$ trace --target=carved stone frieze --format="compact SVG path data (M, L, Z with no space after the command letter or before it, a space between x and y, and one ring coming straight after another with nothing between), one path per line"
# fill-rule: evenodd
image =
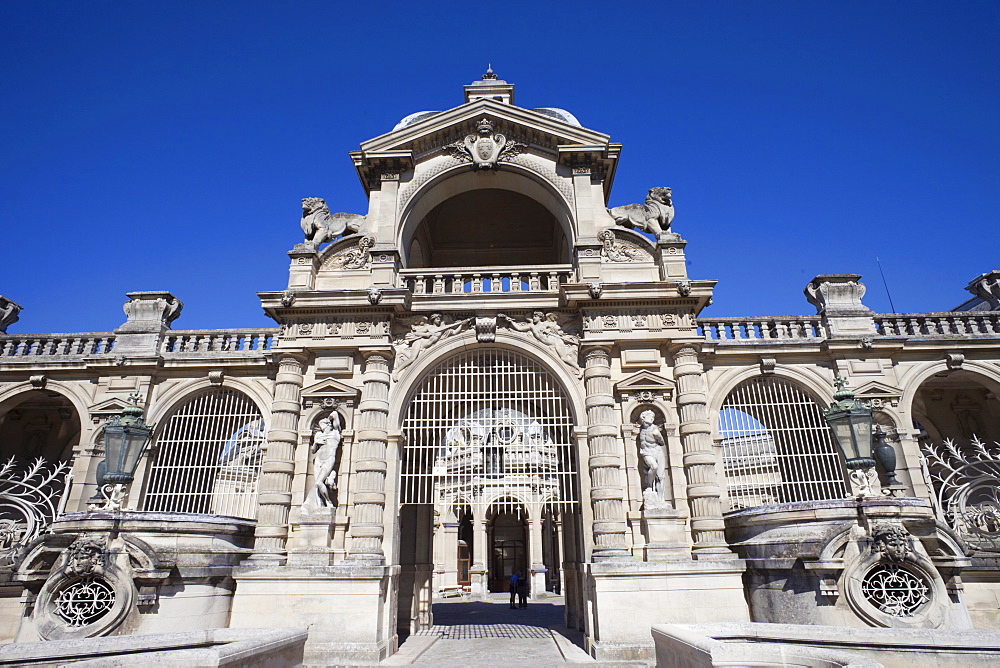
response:
M340 338L344 339L365 338L371 338L375 339L388 337L390 330L390 316L378 314L370 317L353 317L297 318L285 323L281 329L281 339L294 340L298 338Z
M445 147L453 157L459 160L471 162L473 169L480 170L497 169L499 161L511 159L525 150L527 145L499 133L495 133L493 123L484 117L478 122L476 133L467 135L463 139L449 144Z
M694 318L692 309L679 308L667 309L637 308L608 311L588 311L583 319L583 329L585 333L595 334L606 332L619 332L626 333L637 331L659 332L665 329L689 329L693 326Z

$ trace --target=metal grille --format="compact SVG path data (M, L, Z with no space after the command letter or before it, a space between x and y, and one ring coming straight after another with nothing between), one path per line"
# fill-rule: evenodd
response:
M150 511L205 513L254 519L256 512L256 500L262 450L266 433L266 425L258 408L244 393L229 389L212 389L196 395L172 414L156 441L157 447L156 457L151 467L144 502L144 509Z
M823 417L819 406L812 398L793 383L779 379L757 378L740 385L727 397L719 414L719 427L730 506L732 510L769 504L799 501L844 498L847 494L844 472L831 432Z
M896 617L908 617L919 611L929 600L929 587L925 581L907 569L893 564L880 564L871 570L862 581L862 593L871 604L883 613Z
M76 628L85 626L98 620L112 609L116 598L113 588L102 579L93 576L89 576L72 583L59 594L54 603L54 613L71 627Z
M512 512L524 505L555 507L578 502L575 456L572 447L573 420L566 399L555 377L527 356L506 350L480 349L452 357L431 370L409 404L403 424L404 444L400 476L401 504L444 504L460 505L485 503L501 512Z

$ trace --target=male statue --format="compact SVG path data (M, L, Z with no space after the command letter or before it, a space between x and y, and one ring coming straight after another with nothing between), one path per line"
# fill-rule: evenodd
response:
M655 415L653 411L645 410L639 416L641 424L637 441L640 455L645 466L644 487L644 496L650 492L654 493L657 500L661 502L665 501L665 469L666 465L665 452L665 443L659 426L654 423Z

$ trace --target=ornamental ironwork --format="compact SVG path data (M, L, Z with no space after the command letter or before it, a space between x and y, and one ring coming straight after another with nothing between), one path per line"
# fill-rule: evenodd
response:
M909 617L919 612L930 600L930 588L926 581L908 569L892 563L880 563L869 571L863 579L861 587L862 594L868 602L882 613L895 617Z
M102 578L91 576L75 581L56 596L54 614L71 627L79 628L95 622L112 610L115 600L115 593L113 587Z
M38 536L56 518L69 473L69 462L51 464L38 457L24 470L18 469L12 456L0 469L0 566L7 566L13 563L22 549Z
M924 444L926 473L934 492L934 501L939 517L955 530L971 548L982 550L1000 551L1000 443L987 444L974 435L967 445L960 445L950 438L939 444Z

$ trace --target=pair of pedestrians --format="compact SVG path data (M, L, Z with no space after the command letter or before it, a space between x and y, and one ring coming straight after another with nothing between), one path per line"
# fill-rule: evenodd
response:
M527 608L528 582L520 571L515 571L510 578L509 590L510 592L510 609L523 608ZM515 607L515 597L519 598L519 603Z

